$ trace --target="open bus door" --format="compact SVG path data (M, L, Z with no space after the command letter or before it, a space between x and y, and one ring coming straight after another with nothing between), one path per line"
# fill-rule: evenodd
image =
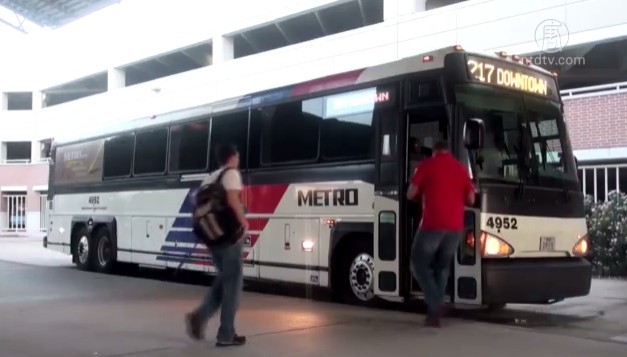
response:
M374 233L373 248L375 268L375 281L374 292L377 296L390 298L399 296L400 288L399 254L400 250L399 243L399 204L402 192L399 188L399 176L398 157L399 153L398 114L395 109L378 112L375 120L376 136L376 157L374 187Z
M474 207L466 207L464 218L464 233L453 262L452 272L449 279L448 292L452 296L454 304L477 305L482 305L482 283L481 274L482 268L481 264L480 215L479 204ZM459 119L463 117L461 110L458 106L456 113L455 128L457 143L462 143L456 150L459 157L464 161L469 162L469 173L472 177L471 163L473 159L468 154L474 152L483 145L483 124L480 120L472 119L466 124Z

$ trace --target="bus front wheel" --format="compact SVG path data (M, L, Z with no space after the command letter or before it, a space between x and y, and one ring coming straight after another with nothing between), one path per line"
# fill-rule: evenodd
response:
M341 279L343 300L347 303L355 305L368 306L373 306L376 302L374 291L375 277L374 264L374 260L371 248L364 239L363 241L355 242L349 246L344 256Z
M92 246L93 240L90 235L86 227L83 226L75 230L73 242L74 246L73 249L74 261L77 267L81 270L87 271L92 270L93 266L93 260L94 250Z

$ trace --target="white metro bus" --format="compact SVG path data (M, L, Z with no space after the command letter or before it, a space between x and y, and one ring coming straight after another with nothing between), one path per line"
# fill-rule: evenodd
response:
M476 206L466 208L465 219L467 233L455 257L448 289L449 300L459 305L500 306L509 303L549 303L590 293L591 268L586 258L588 242L583 202L555 76L514 55L469 53L458 45L388 63L157 116L133 121L94 136L54 143L49 184L49 229L43 245L71 255L80 269L108 272L116 262L213 272L212 258L191 232L189 196L207 173L217 168L213 149L221 143L235 143L240 150L245 202L250 229L244 239L245 278L329 287L344 302L368 305L378 300L405 301L421 296L419 285L412 279L409 264L411 242L419 221L421 206L407 201L405 195L412 168L440 137L450 141L453 153L467 165L477 188Z

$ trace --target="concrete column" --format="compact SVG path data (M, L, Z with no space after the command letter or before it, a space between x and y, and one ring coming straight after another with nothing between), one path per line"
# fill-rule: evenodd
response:
M32 96L32 110L39 110L43 108L43 92L39 91L33 91Z
M416 12L425 11L426 5L427 0L384 0L384 21L400 16L411 14Z
M215 64L235 59L234 58L234 43L233 39L221 35L217 35L213 37L212 44L213 51L212 60L212 64Z
M31 163L36 163L40 161L41 159L41 143L37 140L33 140L35 141L31 141Z
M112 68L108 70L108 91L114 90L115 89L122 88L126 86L125 81L125 70L123 69L116 68Z
M7 110L8 108L8 94L4 92L0 92L0 110Z

